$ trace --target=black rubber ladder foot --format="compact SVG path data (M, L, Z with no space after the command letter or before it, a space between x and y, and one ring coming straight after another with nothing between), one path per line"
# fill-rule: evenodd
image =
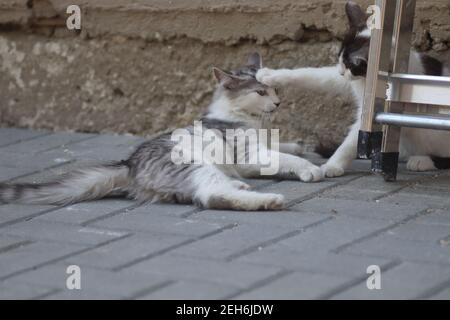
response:
M373 155L372 160L372 172L383 175L385 181L390 182L395 182L397 179L397 175L399 159L399 153L388 153L378 152Z

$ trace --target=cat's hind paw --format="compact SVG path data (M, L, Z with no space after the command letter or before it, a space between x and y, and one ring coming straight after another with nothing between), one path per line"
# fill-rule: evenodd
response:
M301 181L306 182L317 182L322 181L324 177L322 172L320 168L313 165L305 169L300 170L298 174Z
M279 78L277 74L277 70L275 70L267 68L262 68L257 72L256 77L257 81L270 87L275 87L279 85L280 83Z
M241 190L250 190L251 188L251 186L241 181L237 180L234 180L231 182L233 186L234 187Z
M267 194L258 193L254 194L251 194L247 199L241 198L238 206L232 207L237 210L254 211L280 211L285 209L285 199L283 195L277 194Z
M329 164L326 164L321 167L321 171L322 170L324 176L327 178L331 178L340 177L344 175L345 174L345 170L342 167Z
M412 158L411 156L407 164L407 168L409 171L418 172L434 171L437 170L437 169L432 159L428 156L413 156Z
M279 211L284 209L285 207L285 200L284 196L276 194L266 194L266 198L264 201L264 208L265 210L274 211Z

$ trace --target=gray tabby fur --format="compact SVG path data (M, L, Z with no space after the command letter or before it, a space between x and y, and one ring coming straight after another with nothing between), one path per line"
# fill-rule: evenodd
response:
M175 145L170 133L161 135L144 143L125 161L81 169L50 183L34 185L28 184L0 184L0 201L4 203L19 203L65 205L78 202L98 199L112 195L121 194L141 202L156 202L195 203L202 207L214 209L249 210L278 210L284 207L284 197L276 194L263 194L247 190L251 187L238 179L260 177L260 165L241 165L222 166L211 164L175 164L172 160L171 153ZM215 129L222 133L229 129L260 129L261 118L276 111L280 103L274 89L260 83L255 79L255 74L261 67L261 57L257 54L252 54L246 66L230 73L214 68L214 75L219 83L208 111L202 119L202 124L205 129ZM307 161L296 156L269 150L270 154L280 157L280 170L275 176L293 175L305 182L319 181L323 177L320 169ZM191 135L195 134L192 126L186 128ZM297 151L295 147L289 146L285 150Z

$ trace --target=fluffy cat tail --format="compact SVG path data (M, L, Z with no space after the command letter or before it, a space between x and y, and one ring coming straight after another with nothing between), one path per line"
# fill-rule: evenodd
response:
M117 192L125 192L129 182L129 169L125 162L120 162L77 170L63 177L57 181L41 184L0 184L0 203L38 204L65 205L84 201L88 201L102 198Z

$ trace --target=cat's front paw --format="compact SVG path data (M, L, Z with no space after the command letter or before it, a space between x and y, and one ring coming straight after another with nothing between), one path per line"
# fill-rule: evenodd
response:
M256 77L257 81L270 87L274 87L279 86L281 81L280 80L278 75L277 70L275 70L267 68L262 68L257 72Z
M322 181L324 177L322 172L320 168L316 166L312 165L308 167L303 169L301 169L298 173L298 175L301 181L306 182L317 182Z
M407 168L409 171L418 172L434 171L437 170L437 169L432 159L428 156L413 156L412 158L411 156L407 164Z
M324 176L328 178L332 178L339 177L343 176L345 173L345 169L339 166L330 164L326 164L321 167L321 170Z

